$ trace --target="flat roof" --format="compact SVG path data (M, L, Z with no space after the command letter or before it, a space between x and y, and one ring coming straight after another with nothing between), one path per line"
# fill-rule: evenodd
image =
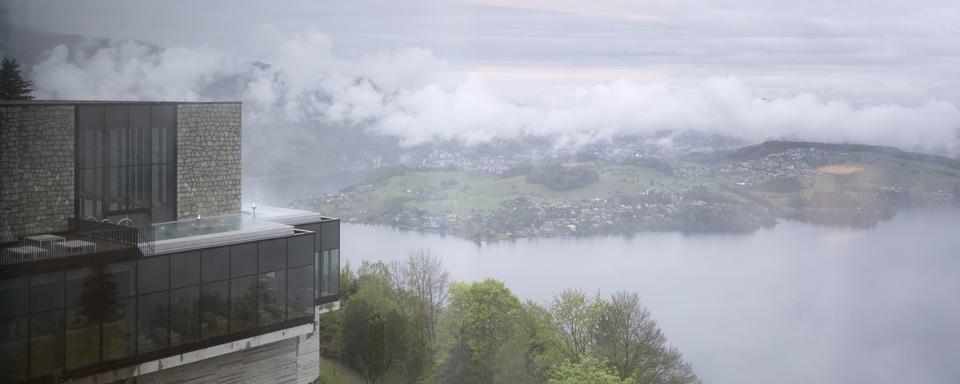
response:
M0 106L45 105L64 105L115 104L121 104L142 105L147 104L151 105L162 104L174 105L189 104L242 104L242 101L166 101L136 100L6 100L0 102Z
M200 218L153 224L153 254L160 254L206 248L250 241L290 236L303 231L296 229L295 225L334 220L314 212L276 207L264 206L257 209L256 215L246 211L240 213Z

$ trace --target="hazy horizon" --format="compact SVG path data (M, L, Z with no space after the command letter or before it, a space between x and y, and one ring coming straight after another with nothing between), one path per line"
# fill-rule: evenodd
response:
M620 134L646 134L666 130L691 130L719 133L753 142L774 138L887 145L907 150L954 156L960 155L960 95L956 71L958 27L950 17L960 15L960 6L935 0L903 7L892 3L769 2L693 4L655 1L640 5L624 2L561 2L476 0L438 4L418 1L396 4L374 1L357 2L257 4L212 2L191 6L178 3L6 1L3 14L8 21L5 41L13 48L12 32L24 29L113 39L109 44L53 48L35 67L25 69L39 98L203 100L231 98L244 101L245 123L255 129L279 125L339 125L397 138L404 144L450 141L471 144L504 138L549 137L566 146L605 140ZM126 38L159 45L161 51Z

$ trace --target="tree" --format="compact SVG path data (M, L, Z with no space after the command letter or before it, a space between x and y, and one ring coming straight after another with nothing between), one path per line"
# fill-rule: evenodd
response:
M446 303L448 292L449 274L443 267L441 258L431 251L424 249L410 251L405 261L392 263L390 270L394 284L397 303L410 325L408 338L411 343L406 357L406 370L411 379L428 376L434 364L434 357L436 349L437 325L441 313Z
M635 384L636 382L632 378L622 379L618 376L616 370L606 364L602 361L594 357L587 355L582 358L579 362L567 362L556 367L550 376L549 384Z
M368 382L378 382L397 362L402 360L406 350L407 323L396 302L393 298L395 294L388 267L382 263L370 263L364 262L359 269L356 281L358 288L342 305L343 312L340 344L344 362L359 371Z
M521 379L526 343L521 338L520 327L522 306L516 296L499 281L488 279L481 282L469 283L456 283L451 286L449 305L440 323L440 351L438 359L437 378L440 383L459 383L468 384L514 382L526 381Z
M618 292L611 296L601 315L596 340L599 356L609 361L622 378L632 377L639 383L695 383L699 381L688 364L682 361L680 354L674 349L667 346L666 339L646 308L642 306L636 293Z
M557 344L570 361L577 362L593 348L593 338L597 331L598 324L605 302L599 297L588 297L582 290L566 289L555 296L549 308L552 319L561 331L557 335Z
M2 68L0 68L0 100L30 100L34 98L30 94L32 91L32 81L24 80L21 76L19 65L15 60L4 58L2 62Z

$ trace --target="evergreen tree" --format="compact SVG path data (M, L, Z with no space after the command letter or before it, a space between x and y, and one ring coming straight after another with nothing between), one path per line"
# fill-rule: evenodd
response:
M30 100L34 98L30 94L32 91L32 81L24 80L21 76L19 65L15 60L4 58L2 62L2 68L0 68L0 100Z

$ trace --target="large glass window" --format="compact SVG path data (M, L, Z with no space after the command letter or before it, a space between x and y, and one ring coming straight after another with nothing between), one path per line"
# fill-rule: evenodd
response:
M25 316L0 320L0 382L7 383L26 380L27 370L22 368L27 366L28 346L27 338L28 328L28 320Z
M236 245L230 247L230 276L235 277L255 274L257 271L257 249L258 247L256 243L247 243L249 244Z
M63 310L57 310L30 315L30 378L39 378L53 375L60 370L64 335L63 328Z
M10 317L24 315L27 313L28 292L27 285L27 278L16 278L14 279L0 280L0 318Z
M312 264L306 266L288 269L288 284L287 295L288 319L301 318L307 316L313 316L314 298L314 280L315 272Z
M229 289L228 281L221 281L219 282L203 284L201 287L200 306L201 326L201 338L206 339L226 335L229 330Z
M31 308L31 312L35 313L63 307L63 272L56 272L54 273L36 275L31 277L31 291L30 296Z
M274 239L276 240L261 241L258 245L258 268L259 272L280 270L286 268L287 243L286 239Z
M288 239L287 259L288 267L294 267L312 264L314 256L314 235L303 235L294 237Z
M102 328L103 342L103 360L108 361L128 357L134 355L136 341L135 337L136 319L136 312L135 297L128 297L115 300L110 304L109 309L104 315Z
M137 260L4 280L0 280L0 360L2 383L69 374L74 370L96 367L101 364L166 350L171 347L189 345L288 321L312 319L321 284L317 282L319 276L323 277L322 294L336 296L339 274L339 250L331 249L313 254L315 236L307 234L284 239L273 239L196 252L148 257Z
M171 346L181 345L199 340L200 334L200 315L199 308L200 286L190 286L190 287L175 289L171 291L171 301L170 338Z
M79 307L66 308L66 368L70 370L93 365L99 362L100 356L100 331L99 314L90 312L88 307Z
M177 288L192 285L199 284L200 280L200 252L187 252L189 253L176 254L170 256L171 277L171 288Z
M135 262L127 262L109 264L105 270L107 276L106 281L116 292L116 297L127 297L135 294L136 284L136 273Z
M203 282L210 282L227 279L229 276L229 248L215 248L211 249L203 250L201 258L202 261L201 276Z
M137 353L143 353L150 352L166 348L168 344L169 326L169 295L168 291L162 291L137 297Z
M138 281L138 293L146 293L169 289L169 260L168 256L153 256L138 261L138 268L139 272Z
M149 105L99 104L95 105L81 105L77 107L77 135L79 159L76 170L76 215L81 218L93 217L100 219L110 216L140 213L150 215L153 222L174 220L175 184L174 159L176 109L174 105Z
M339 249L322 250L319 262L319 283L320 287L319 298L336 297L339 293Z
M246 276L248 277L235 278L230 280L230 298L231 302L230 321L230 332L236 332L251 329L256 326L257 314L257 299L256 276Z
M284 271L265 272L259 275L259 291L260 295L259 302L259 326L274 324L285 320L284 290L285 286Z

